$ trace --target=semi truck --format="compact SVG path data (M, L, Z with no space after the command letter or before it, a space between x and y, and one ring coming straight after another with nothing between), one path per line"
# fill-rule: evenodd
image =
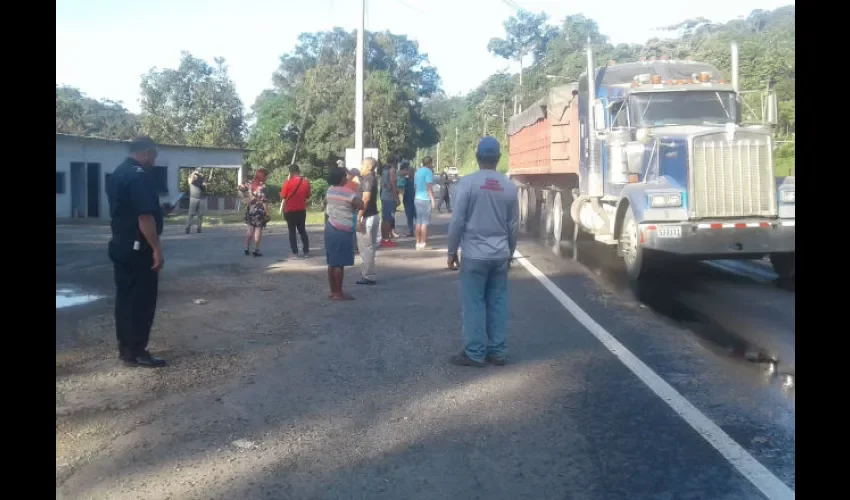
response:
M591 239L614 250L622 258L630 284L637 286L676 260L761 259L768 256L781 282L795 279L795 177L777 178L774 172L774 140L771 128L777 121L777 100L772 89L759 94L763 112L759 123L743 123L737 45L731 44L731 81L724 80L715 66L690 60L650 59L597 67L588 43L587 70L576 83L555 87L543 98L509 120L509 175L518 187L520 231L537 232L556 243L572 244L574 259L578 256L579 241Z

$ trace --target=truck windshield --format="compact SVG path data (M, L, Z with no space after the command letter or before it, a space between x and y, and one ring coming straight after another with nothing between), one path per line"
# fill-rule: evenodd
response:
M706 125L717 124L721 125L727 123L734 112L730 107L730 101L734 93L727 91L722 92L710 91L670 91L666 92L639 93L630 95L630 112L632 116L631 121L634 127L652 127L678 125Z

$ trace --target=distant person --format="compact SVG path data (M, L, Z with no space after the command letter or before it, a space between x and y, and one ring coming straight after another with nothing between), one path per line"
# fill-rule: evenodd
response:
M508 289L508 268L517 244L518 206L516 187L505 175L496 171L500 156L500 146L495 138L486 135L478 143L476 155L480 170L473 174L465 176L456 184L455 207L450 224L448 238L448 267L456 270L458 266L458 247L462 246L463 261L460 266L460 290L462 313L462 331L463 351L450 359L451 364L480 367L488 361L497 366L505 365L507 349Z
M309 238L306 229L306 209L307 201L311 195L310 181L300 175L300 167L296 164L289 166L289 178L281 188L281 200L284 219L287 223L290 247L293 256L298 256L298 248L296 231L300 236L302 244L303 258L307 258L309 254Z
M356 182L360 175L360 172L358 168L352 168L347 170L343 169L346 174L345 176L346 178L345 187L357 193L359 189L359 184ZM343 168L342 166L337 168Z
M416 250L420 250L426 248L427 233L430 222L431 211L436 205L433 193L433 183L434 179L432 167L432 158L426 156L423 160L423 165L416 172L414 176L415 192L414 202L415 210L415 224Z
M329 299L334 300L352 300L353 298L343 292L344 268L354 265L354 234L358 212L363 206L363 202L357 192L348 187L345 168L337 167L332 167L328 179L329 188L326 197L327 202L325 212L327 217L325 225L324 240L328 269L328 277L330 288Z
M381 239L380 247L396 247L397 243L392 240L395 217L395 213L398 201L397 170L398 159L396 155L389 155L387 163L382 169L381 174Z
M113 264L116 289L115 302L115 326L120 358L126 366L161 367L167 362L151 355L147 350L150 333L155 316L158 290L158 273L165 266L160 240L163 227L163 220L158 194L154 188L151 171L157 156L157 146L150 137L142 136L132 140L129 145L130 155L113 172L107 187L107 194L111 221L112 237L108 245L108 255Z
M416 213L415 204L415 189L414 178L415 170L407 160L403 160L401 166L400 178L404 179L403 193L402 197L403 205L407 221L408 231L407 237L413 237L416 235L414 222Z
M377 162L374 158L368 157L363 160L360 170L361 174L360 179L359 193L364 205L359 209L357 221L357 247L362 258L361 277L356 283L362 285L376 285L375 255L379 224L379 218L377 206L378 192L378 180L375 173Z
M268 210L265 192L266 187L265 180L267 176L267 172L264 168L260 168L256 172L252 181L244 183L237 188L246 200L246 210L245 221L248 227L246 235L244 254L256 257L261 257L260 245L262 237L262 233L270 218L270 214ZM253 239L254 247L253 252L251 249L251 243Z
M445 205L448 212L451 213L451 208L449 190L451 184L447 172L444 171L441 175L440 181L441 185L440 200L438 206L437 205L438 212L442 213L442 206Z
M190 234L193 219L197 216L197 233L202 233L202 224L205 207L206 189L207 185L205 177L202 174L200 168L196 168L189 177L189 209L187 223L185 230L186 234Z

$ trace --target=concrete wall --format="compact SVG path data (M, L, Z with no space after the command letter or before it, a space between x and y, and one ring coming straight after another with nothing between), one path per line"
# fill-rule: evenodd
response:
M56 135L56 172L64 172L64 192L56 195L56 218L69 218L74 216L72 209L72 181L71 164L76 162L101 164L98 185L99 194L99 219L109 219L108 204L105 188L105 179L129 154L128 143L108 140ZM179 194L179 168L200 165L242 165L245 151L202 148L188 148L173 146L160 146L156 165L167 167L167 193L160 193L161 200L171 200ZM79 194L82 198L82 216L87 216L87 177L86 168L82 168L82 186Z

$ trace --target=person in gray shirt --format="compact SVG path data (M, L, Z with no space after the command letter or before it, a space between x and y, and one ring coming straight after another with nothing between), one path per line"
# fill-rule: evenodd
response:
M463 351L449 360L454 365L482 367L488 361L497 366L505 365L508 309L508 268L517 244L518 210L517 189L507 176L495 170L501 155L499 141L487 135L480 140L476 150L476 156L480 170L473 174L464 176L457 184L448 238L448 267L454 270L458 269L458 247L462 250L463 260L460 269L460 288L462 312L462 331Z
M204 211L204 202L206 186L206 180L202 174L199 167L192 172L188 180L189 188L189 209L186 228L185 229L186 234L190 233L193 220L197 216L197 233L201 233L202 229L202 223Z

